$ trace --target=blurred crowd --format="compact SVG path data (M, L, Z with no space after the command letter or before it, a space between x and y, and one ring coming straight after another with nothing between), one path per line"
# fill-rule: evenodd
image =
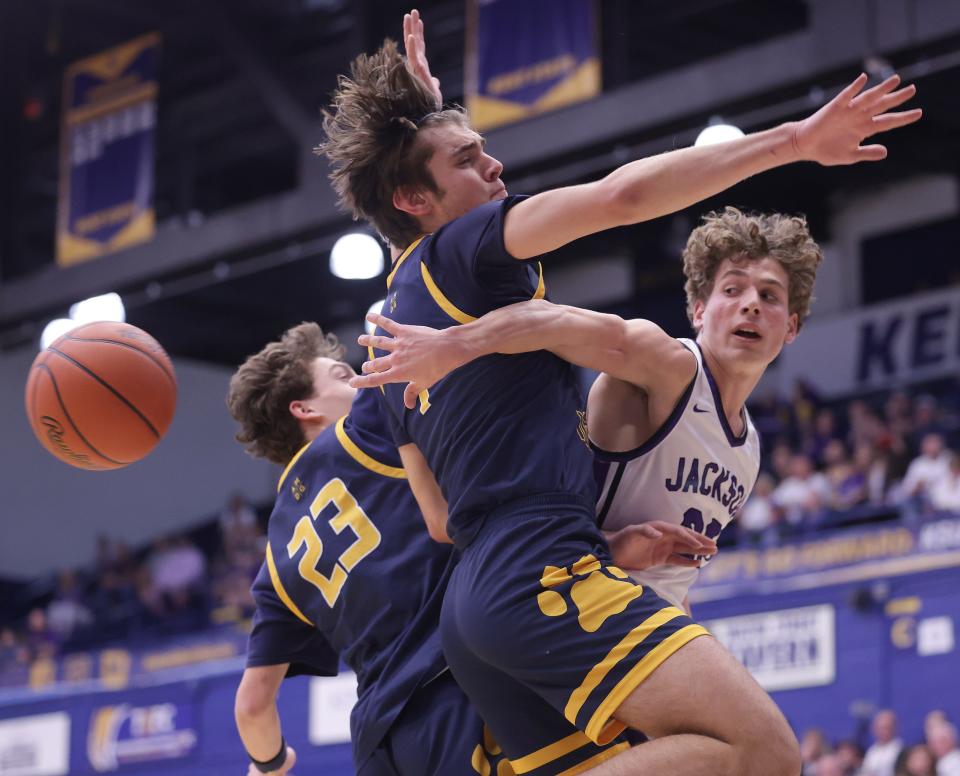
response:
M802 776L960 776L960 751L956 727L940 709L928 713L924 721L923 740L911 743L906 742L898 735L898 719L891 709L877 711L872 721L872 743L866 750L856 741L847 739L832 744L820 729L807 730L801 738Z
M231 495L216 521L187 533L164 536L154 541L150 547L135 553L126 543L100 536L94 563L87 569L61 571L51 589L33 596L28 613L17 626L0 628L0 671L11 665L28 665L36 660L121 639L128 643L193 632L222 623L240 622L250 617L255 606L249 589L264 556L266 540L258 514L240 494Z
M880 516L902 516L911 521L933 514L960 511L960 422L957 411L958 393L955 383L940 387L940 394L923 393L913 396L901 391L890 393L873 403L863 398L837 404L823 403L809 387L799 383L790 402L767 400L757 402L750 410L765 446L761 473L752 496L737 517L737 540L771 546L783 539L834 525L867 522Z

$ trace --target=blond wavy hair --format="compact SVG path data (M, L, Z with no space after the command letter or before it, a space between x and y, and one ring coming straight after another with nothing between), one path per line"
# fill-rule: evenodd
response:
M399 187L422 188L443 196L427 166L434 150L422 137L421 129L446 123L468 126L464 112L457 107L442 110L433 91L413 74L392 40L387 39L374 55L360 55L351 63L351 76L340 76L330 109L323 109L323 127L327 138L314 150L327 158L331 168L330 179L341 207L358 220L366 220L392 245L403 248L419 236L422 232L415 218L393 206L393 194Z
M310 398L315 392L312 363L320 356L342 361L344 348L333 334L325 334L317 324L305 322L288 329L279 340L269 343L259 352L247 358L231 378L226 400L231 415L241 426L235 438L251 456L263 458L284 466L307 441L299 424L289 411L291 401Z
M809 315L817 270L823 258L822 250L810 234L806 218L800 215L745 213L729 205L722 211L710 212L690 235L683 253L683 259L688 317L693 324L695 302L705 302L711 293L718 268L725 259L735 262L773 258L784 268L788 277L789 312L797 315L799 327Z

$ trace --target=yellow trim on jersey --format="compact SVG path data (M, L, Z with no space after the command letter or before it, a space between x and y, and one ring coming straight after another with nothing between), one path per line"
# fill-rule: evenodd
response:
M421 262L420 266L423 279L427 289L433 299L449 317L461 324L466 324L477 320L477 318L462 311L453 304L442 292L436 284L424 262Z
M307 442L291 459L280 476L277 486L277 492L279 493L286 478L290 470L310 445L310 442Z
M509 761L516 774L520 775L537 769L564 756L577 749L592 743L583 732L577 730L573 734L518 759Z
M564 710L564 716L575 725L577 716L590 695L613 668L659 627L676 618L685 615L678 608L670 606L658 611L628 633L608 653L605 657L590 670L579 687L572 692ZM587 730L587 734L592 740L596 739Z
M280 599L295 616L308 625L315 627L313 623L302 613L290 597L283 586L276 568L270 545L268 541L266 549L266 560L272 583L275 591Z
M477 318L459 309L448 299L438 287L425 263L421 261L421 273L426 287L431 296L438 305L447 315L460 324L467 324L477 320ZM545 297L545 285L542 264L538 261L538 285L531 299L541 299Z
M539 279L537 288L532 298L535 299L543 299L545 296L545 284L543 272L542 263L538 261L538 267Z
M608 748L598 753L587 760L559 773L558 776L576 776L597 766L632 747L628 742L623 742L614 746Z
M394 263L393 267L386 280L386 287L389 289L392 283L394 276L402 263L423 239L427 235L425 235L418 238L409 245L397 259Z
M689 642L698 637L711 634L703 627L696 624L690 624L668 637L639 661L614 688L593 714L586 727L586 734L592 738L595 734L599 738L609 726L605 724L620 705L636 687L640 684L658 667L673 654Z
M394 467L381 463L365 453L347 434L344 428L345 416L336 421L335 432L338 440L346 452L359 463L366 468L381 475L398 479L407 479L406 471L401 467Z

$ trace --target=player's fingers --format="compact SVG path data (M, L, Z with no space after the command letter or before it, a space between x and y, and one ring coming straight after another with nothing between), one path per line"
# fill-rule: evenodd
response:
M396 348L396 340L391 337L386 337L379 335L371 335L365 334L358 337L358 343L363 346L391 352Z
M409 383L404 390L404 404L407 409L414 409L416 405L417 397L420 392L418 386L414 383Z
M365 374L352 377L349 381L350 386L357 389L377 387L393 381L393 373L388 371L382 372Z
M914 109L909 111L896 112L886 113L872 118L873 131L869 134L873 134L893 129L911 124L919 120L922 116L922 109Z
M887 150L885 146L876 144L860 147L854 153L854 162L873 161L879 161L885 159L887 155Z
M875 115L881 114L901 105L911 99L916 93L916 88L913 84L886 95L878 100L870 106L871 112Z
M666 564L669 565L680 566L690 568L698 568L700 565L700 561L686 556L674 553L666 559Z
M883 82L861 93L851 102L851 106L857 108L866 107L872 104L875 100L892 91L901 81L899 74L894 74L885 79Z
M391 319L377 312L371 312L366 315L367 321L374 324L385 331L391 334L396 334L399 329L399 325Z
M850 102L862 89L867 82L868 78L865 73L862 73L838 94L834 99L835 102L840 102L846 104Z
M391 368L393 364L390 355L376 358L369 359L361 365L361 373L366 374L379 373L387 371Z

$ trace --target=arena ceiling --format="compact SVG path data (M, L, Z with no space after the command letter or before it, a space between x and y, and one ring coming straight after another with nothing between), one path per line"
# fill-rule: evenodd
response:
M35 339L45 322L79 298L115 289L125 297L129 321L151 331L174 355L233 364L293 323L310 318L334 330L354 331L383 281L343 281L330 276L326 257L333 240L351 224L334 206L322 162L308 152L320 137L318 111L353 56L398 33L407 3L388 0L35 0L0 3L0 104L3 132L0 162L0 347L15 347ZM600 0L604 95L597 100L490 133L488 147L506 163L505 181L512 190L527 192L598 177L627 159L688 144L711 114L724 114L752 130L807 113L867 63L877 75L891 64L915 79L926 118L890 142L890 158L883 164L829 171L805 165L759 177L677 218L617 231L567 247L556 260L567 267L601 256L627 256L638 268L632 306L678 291L677 240L701 211L729 202L750 207L807 212L819 237L828 239L830 204L861 191L927 173L960 173L960 11L953 0L687 0ZM62 75L69 63L155 29L163 35L156 171L157 236L152 243L66 270L53 265ZM426 21L430 60L449 100L462 101L466 0L429 0L419 5Z

